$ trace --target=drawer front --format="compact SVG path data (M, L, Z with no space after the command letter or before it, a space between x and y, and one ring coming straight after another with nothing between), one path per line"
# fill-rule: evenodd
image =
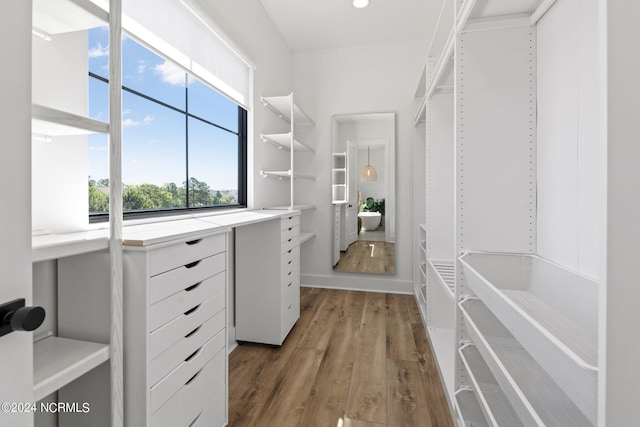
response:
M169 374L151 388L150 393L150 404L151 412L154 413L182 388L190 383L200 375L203 369L212 358L221 350L224 352L226 337L225 331L221 331L217 335L202 346L196 353L189 356Z
M285 268L281 270L281 283L283 286L298 278L300 269L299 266L299 259L296 255L291 261L291 263L287 264Z
M150 252L148 265L149 271L149 275L152 276L189 264L207 257L225 251L226 247L226 234L217 235L206 237L161 248Z
M286 242L290 239L294 237L299 237L299 226L295 226L282 230L281 233L281 242Z
M225 351L222 350L203 368L199 375L190 382L186 384L171 398L151 416L151 427L190 427L194 422L199 422L198 416L205 414L206 409L214 405L218 408L221 404L226 406L225 374L227 365ZM224 421L219 424L193 424L198 425L216 426L223 425Z
M207 278L217 274L225 270L226 264L226 253L223 252L186 265L155 276L150 279L149 292L149 302L152 304L175 293L180 291L187 287L198 283Z
M149 367L149 375L148 384L154 385L163 378L186 359L225 328L225 323L226 311L222 310L168 349L151 360Z
M188 287L187 288L151 305L149 311L148 330L152 331L185 313L193 309L205 301L216 295L224 294L225 290L225 286L226 272L222 272L199 283Z
M284 230L292 227L299 226L299 219L300 219L299 215L295 215L297 216L292 216L282 217L281 222L281 229Z
M291 251L288 251L283 254L282 253L281 262L281 271L287 270L296 258L299 258L299 254L300 252L299 245L298 247L294 247Z
M281 254L284 254L283 255L298 246L299 238L297 235L292 237L281 243Z
M224 293L215 296L204 302L195 310L187 314L183 314L150 334L149 341L149 357L153 359L187 336L196 332L199 327L208 320L225 308L226 304L226 298Z

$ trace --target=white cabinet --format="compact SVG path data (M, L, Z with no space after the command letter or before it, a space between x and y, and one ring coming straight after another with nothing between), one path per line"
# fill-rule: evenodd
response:
M333 204L334 219L333 234L334 238L333 243L333 267L338 263L340 259L341 223L341 204Z
M292 214L281 218L242 226L235 229L236 261L236 340L262 343L281 346L300 314L300 285L299 214Z
M226 269L227 261L226 252L227 244L225 232L216 231L142 246L125 246L124 266L125 302L125 398L125 425L156 426L190 426L195 425L224 426L227 419L227 351L226 304L227 290Z

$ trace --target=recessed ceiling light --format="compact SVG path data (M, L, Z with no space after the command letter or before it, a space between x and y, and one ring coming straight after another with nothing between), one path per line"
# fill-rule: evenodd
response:
M364 8L368 6L369 4L369 0L353 0L353 6L356 8Z

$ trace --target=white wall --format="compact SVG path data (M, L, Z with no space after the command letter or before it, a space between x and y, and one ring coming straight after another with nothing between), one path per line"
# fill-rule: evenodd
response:
M599 77L598 32L598 0L564 0L556 4L538 23L538 253L544 257L595 278L599 278L601 208L603 201L602 173L604 164L601 160L600 115Z
M316 154L314 159L317 173L315 190L317 207L314 217L314 227L318 233L317 237L302 246L302 283L309 285L361 289L377 289L408 293L412 291L413 184L413 97L416 81L420 75L428 41L408 41L403 42L296 53L294 57L294 86L296 94L316 123ZM331 181L331 116L337 114L369 113L367 112L396 112L396 195L397 205L396 228L396 274L392 276L381 276L334 272L332 268L331 255L332 246L330 185Z

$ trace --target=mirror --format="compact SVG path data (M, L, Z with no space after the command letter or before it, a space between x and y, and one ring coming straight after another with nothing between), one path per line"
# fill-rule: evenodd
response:
M395 113L371 113L369 114L335 115L332 119L331 192L334 217L333 226L333 269L337 271L364 273L395 274Z

